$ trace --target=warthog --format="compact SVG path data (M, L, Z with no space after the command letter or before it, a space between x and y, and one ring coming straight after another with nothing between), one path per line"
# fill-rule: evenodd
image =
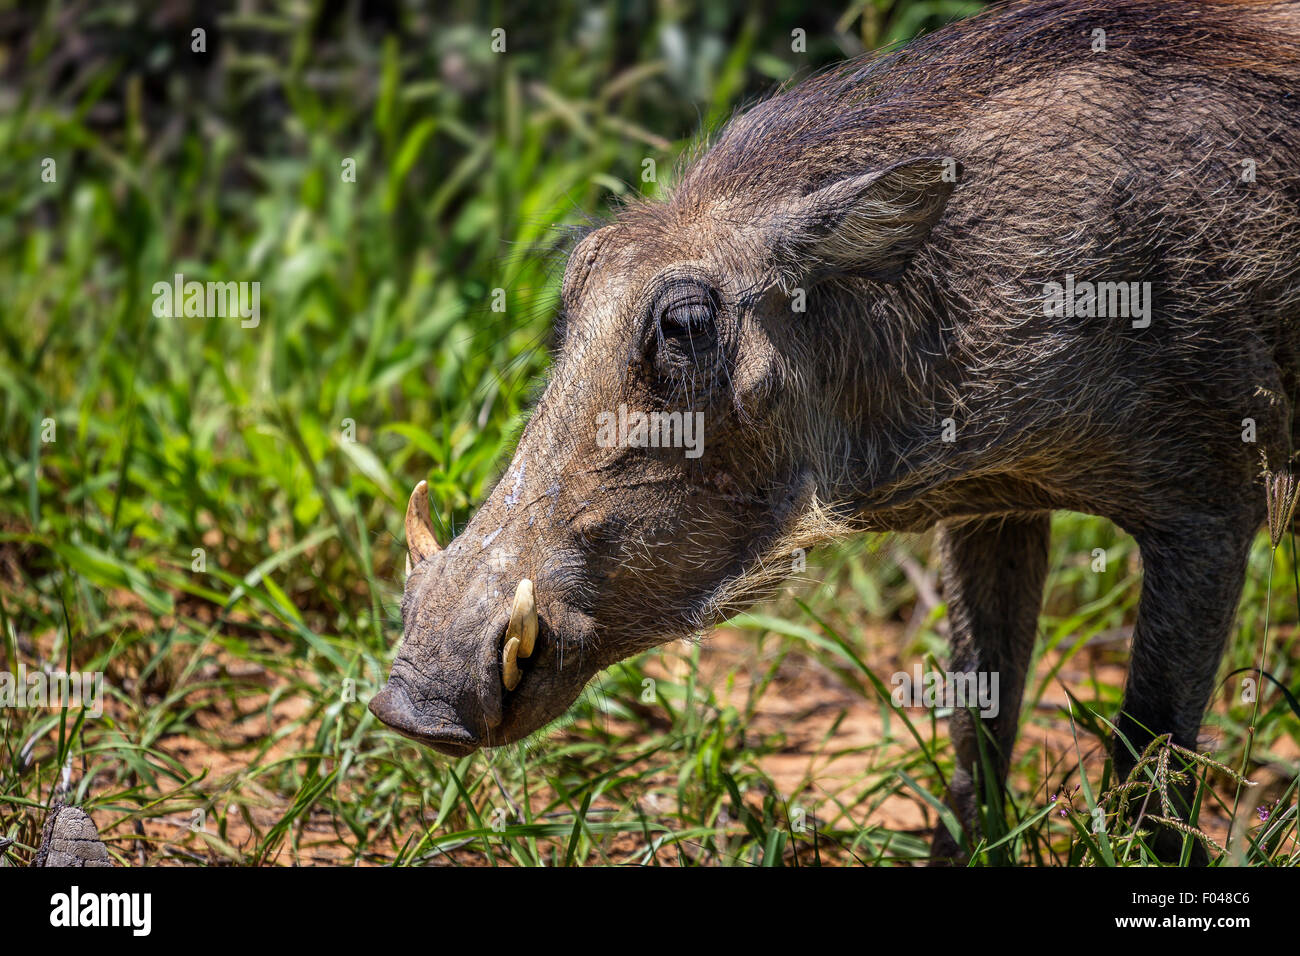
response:
M439 551L421 484L409 504L403 645L371 711L397 731L453 756L519 740L562 714L596 672L629 655L709 627L764 596L791 570L791 550L847 532L940 528L954 671L999 674L1000 706L995 717L958 711L951 724L958 762L949 798L969 828L980 801L1005 778L1048 567L1049 512L1061 508L1107 517L1137 539L1145 571L1119 730L1138 751L1157 734L1193 749L1239 598L1250 545L1266 514L1262 469L1290 470L1300 311L1300 4L1218 0L1050 1L1014 4L806 80L734 119L683 171L665 199L633 202L575 244L564 276L554 370L503 478L461 535ZM620 441L598 440L599 426L622 409L701 416L700 454L626 430ZM980 724L1000 779L976 782ZM1122 776L1136 761L1118 738L1113 752ZM942 827L935 854L957 852Z

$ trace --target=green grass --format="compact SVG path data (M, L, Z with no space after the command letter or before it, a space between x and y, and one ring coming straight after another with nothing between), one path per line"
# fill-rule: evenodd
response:
M733 622L751 650L735 660L709 642L629 661L603 674L560 727L526 744L450 762L392 735L365 711L400 637L401 513L413 483L428 477L443 540L465 523L506 459L546 360L564 232L638 190L646 158L665 176L694 133L775 84L862 46L903 38L979 5L947 2L857 2L815 19L795 3L773 5L770 16L685 6L678 15L597 3L556 15L529 6L406 16L401 40L382 27L283 8L214 24L206 60L189 52L189 23L149 27L133 3L93 5L62 21L55 6L0 63L17 72L0 111L0 621L5 663L105 672L104 717L52 710L0 710L0 866L30 860L47 806L58 799L87 807L119 862L565 865L634 862L678 865L905 864L924 859L953 759L943 718L890 706L883 682L925 655L945 659L944 609L925 597L934 559L929 539L872 538L809 557L809 586ZM1112 815L1102 838L1090 829L1107 772L1101 742L1120 702L1117 676L1140 585L1134 543L1100 519L1058 515L1049 592L1005 820L993 820L974 862L1131 863L1147 859L1130 826ZM1255 721L1246 789L1228 862L1295 864L1297 717L1270 686ZM1293 552L1259 543L1224 673L1258 665L1271 587L1267 668L1287 683L1297 635ZM187 279L261 282L261 322L154 316L151 287L180 271ZM1214 758L1236 769L1244 756L1253 708L1235 693L1237 677L1213 708ZM1202 804L1221 821L1231 815L1232 778L1215 771ZM1073 721L1046 705L1062 676L1078 700ZM802 684L812 714L785 720L779 705ZM488 30L508 26L508 54L490 53ZM881 720L876 736L845 734L864 714ZM790 52L793 28L808 30L808 54ZM1093 549L1106 549L1106 571L1092 571ZM1250 809L1277 804L1266 827ZM1078 744L1045 745L1050 730Z

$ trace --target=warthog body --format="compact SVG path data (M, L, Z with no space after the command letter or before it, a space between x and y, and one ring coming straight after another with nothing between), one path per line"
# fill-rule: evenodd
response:
M706 628L764 594L791 569L791 549L853 530L921 530L940 524L955 671L998 672L1001 707L985 721L1001 777L1011 751L1048 561L1049 512L1064 508L1110 518L1139 542L1145 572L1120 729L1139 749L1156 734L1193 748L1243 582L1248 549L1266 514L1261 465L1285 471L1292 456L1300 271L1300 3L1051 1L1013 5L808 80L734 119L661 201L636 202L577 243L563 281L560 343L551 377L504 477L461 536L438 552L416 496L408 520L412 567L403 602L405 637L389 683L370 706L391 727L451 754L517 741L561 714L600 668L659 643ZM703 415L700 454L635 440L597 441L598 421L621 408ZM950 797L968 826L975 818L977 727L964 710L951 727L959 762ZM1120 774L1134 764L1127 747L1115 747ZM521 579L534 587L513 603Z

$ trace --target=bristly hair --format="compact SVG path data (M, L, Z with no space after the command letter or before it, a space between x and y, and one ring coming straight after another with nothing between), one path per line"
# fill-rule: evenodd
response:
M834 66L786 90L733 119L711 145L703 142L691 159L671 202L687 206L712 200L720 185L761 198L813 191L855 169L870 169L900 146L900 135L929 140L928 148L942 153L947 131L961 128L980 103L1033 77L1054 74L1084 62L1101 72L1137 68L1150 75L1175 64L1185 77L1189 63L1204 69L1204 82L1226 84L1225 69L1277 78L1293 77L1300 57L1300 39L1294 36L1295 13L1284 14L1275 0L1030 0L993 6L959 30L945 30L922 37L901 48L872 53ZM1278 30L1261 33L1257 17L1277 8ZM1090 45L1096 30L1105 30L1106 52L1093 54ZM1079 52L1074 63L1061 54L1073 48ZM914 142L905 145L924 151L927 144ZM1257 16L1241 16L1250 7Z

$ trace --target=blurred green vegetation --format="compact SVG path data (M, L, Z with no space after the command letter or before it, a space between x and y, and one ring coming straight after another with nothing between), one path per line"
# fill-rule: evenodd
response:
M855 646L868 620L908 622L899 660L945 656L941 607L919 600L917 584L933 574L928 540L870 539L813 559L807 593L743 618L766 669L744 712L698 684L698 647L684 678L659 683L660 715L639 707L643 660L606 673L570 717L564 737L450 763L388 734L364 711L400 635L401 514L413 482L428 477L444 540L463 524L502 466L545 364L552 308L569 227L607 213L623 195L658 188L641 180L644 160L655 161L661 185L692 138L776 86L841 58L939 26L982 5L948 0L855 0L810 13L803 3L261 3L215 14L202 4L112 1L0 9L0 616L5 660L104 671L111 700L103 720L79 722L74 711L0 711L0 833L17 841L0 862L26 861L51 800L85 803L123 861L288 862L336 846L339 860L419 862L458 852L481 862L603 862L627 839L647 861L768 863L922 858L924 835L859 825L884 797L908 794L929 817L951 759L941 725L921 729L928 743L907 758L885 757L885 746L914 740L897 722L868 764L866 793L841 802L811 775L799 790L818 815L817 840L788 826L790 803L760 765L784 740L745 731L763 689L790 655L817 661L874 708L881 706ZM1061 515L1041 651L1057 662L1031 682L1029 710L1088 642L1124 634L1138 600L1134 544L1101 520ZM188 280L259 281L261 320L156 317L151 287L179 273ZM1020 759L1018 860L1068 859L1074 832L1042 812L1050 781L1035 750ZM1296 638L1292 556L1281 549L1273 566L1271 666L1285 676ZM1261 546L1226 669L1257 664L1270 563ZM1294 761L1295 724L1272 693L1255 728L1255 762ZM1221 712L1219 752L1240 748L1250 711ZM1120 687L1097 678L1087 702L1113 716ZM503 831L490 826L491 807L522 807ZM211 750L198 767L176 749L180 739ZM185 828L195 808L210 821L199 833ZM1106 549L1107 571L1092 571L1093 549ZM505 289L505 311L491 310L493 289ZM495 28L505 29L505 53L492 52Z

